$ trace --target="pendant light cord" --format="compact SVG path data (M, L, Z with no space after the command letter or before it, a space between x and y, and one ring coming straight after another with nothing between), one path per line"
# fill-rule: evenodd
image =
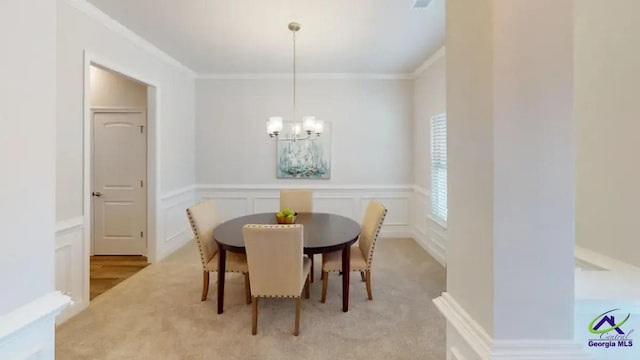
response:
M293 117L294 127L297 122L296 113L296 35L295 31L291 31L293 32Z

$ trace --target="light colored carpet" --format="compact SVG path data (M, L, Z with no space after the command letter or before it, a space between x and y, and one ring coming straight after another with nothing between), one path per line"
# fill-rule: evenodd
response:
M258 334L251 336L251 306L245 304L243 276L227 275L225 298L225 311L221 316L216 313L216 281L212 273L208 301L201 302L201 268L196 246L192 242L161 262L149 266L92 301L89 308L56 329L56 359L289 359L445 359L445 321L432 302L445 288L445 270L411 239L378 239L372 273L373 301L367 300L365 287L358 273L352 272L351 279L349 313L341 312L341 279L337 274L330 275L329 289L326 304L319 303L322 281L311 283L311 299L303 299L299 337L292 336L296 302L291 299L261 299L259 311ZM316 279L319 279L320 259L316 256Z

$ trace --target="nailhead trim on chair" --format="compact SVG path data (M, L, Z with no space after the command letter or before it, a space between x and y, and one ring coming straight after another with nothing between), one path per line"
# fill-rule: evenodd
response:
M197 245L198 245L199 250L202 264L203 268L203 271L211 271L206 268L206 265L208 261L204 257L204 251L203 251L200 239L200 235L198 231L193 218L189 209L186 209L187 214L190 224L195 235Z
M374 248L377 241L377 239L381 230L381 228L387 213L387 209L385 208L382 216L380 220L375 234L374 239L372 242L371 248L369 252L369 257L367 263L367 270L371 271L371 265L373 258Z
M369 254L368 259L364 259L366 260L367 267L366 265L366 270L371 270L371 265L373 257L374 250L375 244L379 235L380 231L388 210L385 208L382 216L378 224L376 231ZM326 272L340 272L343 270L339 269L337 270L329 270ZM353 270L351 271L355 271L357 270Z
M205 260L204 253L201 243L200 239L200 235L198 231L193 218L189 209L186 210L188 217L189 221L196 238L196 242L200 253L201 260L203 267L203 271L216 272L218 270L210 270L206 268L207 261L209 260ZM231 270L227 268L225 272L232 273L240 273L244 274L249 272Z

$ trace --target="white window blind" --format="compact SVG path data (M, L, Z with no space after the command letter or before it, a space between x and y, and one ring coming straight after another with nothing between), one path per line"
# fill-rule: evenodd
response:
M446 225L447 217L447 139L446 114L439 114L431 118L431 193L432 215L434 219L444 222Z

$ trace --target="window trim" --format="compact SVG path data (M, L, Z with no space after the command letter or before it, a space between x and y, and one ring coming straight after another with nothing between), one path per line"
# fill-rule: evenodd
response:
M434 129L434 122L444 118L444 124L447 125L447 114L443 112L432 116L430 120L430 139L431 143L430 150L430 200L431 205L428 218L435 223L446 229L447 227L447 220L436 214L433 199L434 191L434 170L436 170L434 166L434 142L435 138ZM445 191L447 194L444 195L446 199L445 210L448 219L448 183L445 186ZM445 152L445 173L448 181L448 154ZM445 128L445 134L444 138L445 142L445 151L446 149L447 139L448 135ZM441 166L439 169L442 170Z

